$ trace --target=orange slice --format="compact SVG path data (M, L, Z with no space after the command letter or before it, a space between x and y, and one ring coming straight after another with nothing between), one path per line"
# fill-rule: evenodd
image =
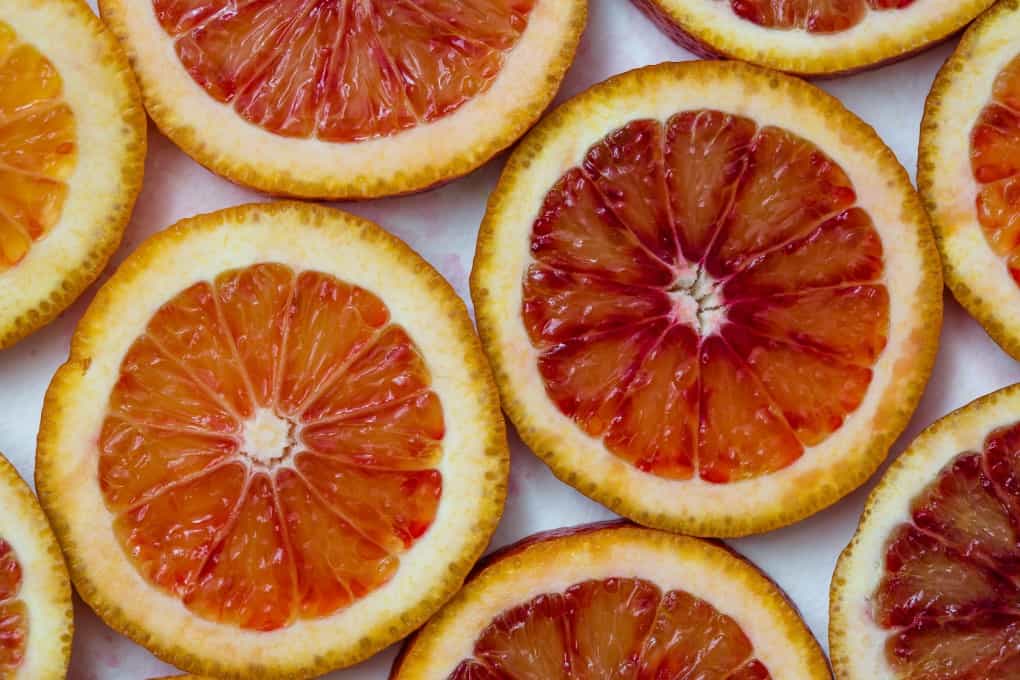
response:
M1006 1L988 12L969 29L937 77L928 99L921 131L918 184L932 218L946 273L946 281L956 297L1005 351L1020 359L1020 325L1014 312L1020 308L1020 97L1020 49L1011 40L1020 28L1020 8Z
M248 205L186 220L145 242L105 285L76 329L68 362L56 374L44 405L36 470L37 488L68 558L78 591L106 622L178 667L200 675L305 677L360 661L415 629L453 593L486 545L502 511L509 457L494 386L463 303L440 276L403 243L369 223L342 212L303 204Z
M928 427L894 463L871 494L855 536L838 561L831 589L830 644L833 662L840 680L890 679L911 680L1013 679L1020 673L1020 386L1014 385L977 400Z
M509 413L524 440L560 478L619 513L651 526L704 535L729 536L768 530L803 518L852 491L876 469L917 403L933 362L941 316L941 278L927 219L902 167L873 131L832 98L802 81L735 62L695 62L643 68L608 80L564 105L535 129L513 155L493 196L480 234L471 284L479 326Z
M94 281L119 243L141 184L145 147L145 115L127 62L115 40L86 5L76 0L55 0L41 4L32 0L9 0L0 11L0 289L0 350L11 345L56 317Z
M455 598L407 644L390 680L440 679L459 680L494 680L500 678L559 680L662 678L706 678L725 680L826 679L831 677L822 651L781 590L749 562L720 545L616 522L538 534L494 555Z
M701 56L734 58L802 75L829 76L863 70L910 56L944 40L961 29L996 0L959 0L952 2L937 0L632 0L676 42Z
M254 0L101 0L101 13L131 55L150 115L164 133L200 163L231 180L273 193L307 197L364 198L418 191L468 173L511 144L533 124L552 99L575 53L586 18L586 0Z
M52 530L30 489L7 459L0 455L0 506L4 510L0 517L0 676L8 680L60 680L67 676L73 630L73 618L70 583L64 561Z

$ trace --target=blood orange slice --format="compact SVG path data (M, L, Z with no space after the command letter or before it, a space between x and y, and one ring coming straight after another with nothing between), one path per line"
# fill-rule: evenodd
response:
M230 179L268 192L308 197L363 198L421 190L468 173L511 144L533 124L552 99L575 52L586 18L586 0L258 0L251 2L223 0L101 0L101 12L131 55L150 114L164 133L199 162Z
M70 583L64 561L52 530L32 492L5 457L0 454L0 507L4 508L0 520L0 676L8 680L59 680L66 677L70 655L73 621Z
M491 201L480 235L471 285L480 329L502 391L503 403L525 441L562 479L614 510L643 524L704 535L742 535L788 524L830 504L863 482L876 468L915 407L933 360L941 314L941 279L927 220L902 168L872 130L830 97L802 81L734 62L694 62L645 68L611 79L566 104L538 127L515 152Z
M921 133L918 184L932 218L945 269L946 282L962 305L975 317L1001 348L1020 359L1020 326L1014 312L1020 308L1020 241L1017 230L1020 225L1020 49L1011 39L1020 29L1020 11L1014 2L998 4L970 28L937 77L927 102Z
M952 3L939 0L632 0L671 37L685 47L703 56L735 58L802 75L834 75L862 70L907 57L940 42L960 29L993 4L995 0L960 0Z
M1020 386L1012 386L980 399L938 421L923 432L886 473L869 498L858 531L838 562L831 593L830 646L838 678L850 680L879 679L915 680L1012 679L1020 672Z
M54 378L44 408L36 470L37 487L67 555L79 593L110 624L184 670L204 675L305 677L361 660L416 628L455 591L485 546L501 512L509 461L494 386L463 304L441 277L405 245L373 225L339 211L299 204L249 205L187 220L147 241L101 290L77 329L70 358Z
M116 42L87 6L73 0L40 3L29 0L10 0L0 10L0 288L0 350L54 319L97 277L118 244L140 187L145 149L145 116L127 61Z
M695 678L737 680L784 678L793 680L830 678L828 664L812 636L782 592L750 563L718 544L613 522L535 535L493 556L466 586L406 647L390 680L531 678L544 680L575 679Z

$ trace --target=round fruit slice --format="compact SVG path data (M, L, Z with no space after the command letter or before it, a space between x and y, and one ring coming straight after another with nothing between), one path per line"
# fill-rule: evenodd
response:
M863 70L910 56L948 38L993 4L994 0L833 0L632 0L672 38L684 47L702 56L734 58L802 75L834 75Z
M961 303L1004 350L1020 360L1020 323L1015 312L1020 308L1020 49L1014 39L1020 29L1020 7L1014 2L1002 2L973 24L937 77L927 103L921 131L918 184L932 218L946 273L946 282Z
M1020 677L1020 384L981 398L928 427L889 469L870 496L855 536L838 561L831 589L830 644L833 663L840 680L947 680L1012 679Z
M550 103L576 50L586 18L586 0L214 0L100 0L101 13L127 48L140 80L148 111L162 131L198 162L234 181L273 193L307 197L364 198L417 191L466 174L518 139Z
M6 680L60 680L66 677L70 655L73 624L70 583L64 561L52 530L32 492L5 457L0 455L0 544L0 676Z
M585 680L651 678L702 678L715 680L830 679L825 655L780 589L747 561L719 544L618 523L607 523L556 531L531 537L492 556L462 591L407 645L391 676L391 680L446 679L453 680L495 680L500 679Z
M904 171L873 131L828 95L800 80L736 62L692 62L643 68L599 84L550 115L515 151L492 198L481 230L471 284L479 325L505 404L522 437L560 478L614 510L643 524L703 535L742 535L788 524L834 502L864 481L876 468L915 407L932 365L941 317L941 278L928 221Z
M50 385L42 417L36 472L37 488L67 556L78 591L106 622L178 667L202 676L306 677L360 661L418 627L454 592L486 545L503 509L509 457L495 387L463 303L439 274L400 241L370 223L342 212L304 204L280 203L243 206L183 221L147 241L104 286L77 327L69 359Z
M0 349L11 345L56 317L94 281L119 243L141 185L145 147L146 118L128 63L116 42L89 8L78 0L5 0L0 11L0 290Z

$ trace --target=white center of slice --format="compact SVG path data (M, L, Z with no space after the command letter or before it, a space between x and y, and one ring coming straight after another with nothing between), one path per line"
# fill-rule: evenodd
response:
M264 464L268 464L282 459L288 454L293 442L291 434L292 426L289 421L276 415L273 411L263 408L258 408L251 419L246 422L243 433L243 451L253 460Z
M670 293L675 305L675 313L678 321L689 324L696 329L703 338L716 333L725 319L726 311L721 288L713 277L702 269L698 273L693 282L676 283Z

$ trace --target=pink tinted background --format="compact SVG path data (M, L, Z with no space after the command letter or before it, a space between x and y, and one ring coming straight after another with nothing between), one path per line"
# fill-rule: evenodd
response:
M401 237L439 269L467 301L467 283L478 225L505 159L502 155L471 175L435 191L417 196L340 206L376 221ZM790 528L732 543L756 562L787 590L822 643L826 642L828 585L836 558L853 533L870 484L836 506ZM56 322L0 356L0 447L28 480L32 477L35 440L43 396L53 371L66 357L70 333L95 291L95 285ZM189 215L266 198L216 177L192 161L150 126L150 145L144 189L122 245L113 262L115 266L147 236ZM916 163L918 130L924 100L935 73L953 47L949 43L910 60L869 73L820 83L876 128L912 174ZM933 380L905 436L894 447L894 456L928 423L978 396L1020 379L1020 366L1000 351L948 295L946 320ZM590 21L577 58L564 83L558 102L613 74L659 61L692 59L691 55L665 38L626 0L590 0ZM513 465L509 503L493 544L494 548L539 530L605 519L613 514L557 481L511 431ZM174 669L104 626L88 608L77 601L75 643L70 677L74 680L132 680L173 673ZM396 649L392 648L359 667L327 675L332 680L385 679Z

